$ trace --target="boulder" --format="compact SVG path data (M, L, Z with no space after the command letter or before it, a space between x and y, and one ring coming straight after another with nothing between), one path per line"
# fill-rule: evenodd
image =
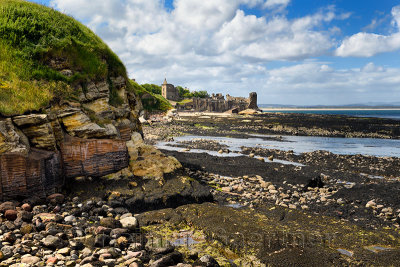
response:
M120 220L120 224L121 223L123 228L126 228L130 230L135 230L137 228L138 224L137 219L135 217L131 216L127 217L126 217Z
M172 173L182 167L181 163L175 158L170 156L166 156L161 152L152 146L144 144L138 147L138 157L136 161L132 160L130 163L130 168L133 174L137 176L146 177L162 178L165 174Z

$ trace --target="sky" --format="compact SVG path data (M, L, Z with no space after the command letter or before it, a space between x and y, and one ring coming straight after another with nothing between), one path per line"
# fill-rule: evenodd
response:
M206 90L210 93L221 93L236 96L245 96L254 91L258 93L258 102L264 104L303 105L339 105L359 103L385 103L400 102L400 1L390 0L182 0L31 0L56 9L82 22L102 38L126 65L129 77L141 83L161 84L166 76L168 82L195 90Z

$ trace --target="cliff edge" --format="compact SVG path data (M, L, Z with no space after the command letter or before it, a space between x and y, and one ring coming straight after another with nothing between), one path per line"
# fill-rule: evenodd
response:
M128 79L124 65L102 40L86 27L68 16L41 5L19 0L6 0L0 2L0 200L27 197L33 194L43 197L55 192L69 179L77 177L98 177L117 172L129 166L138 156L138 147L133 146L132 137L136 140L141 138L141 125L138 119L141 108L141 103ZM179 163L174 164L179 167Z

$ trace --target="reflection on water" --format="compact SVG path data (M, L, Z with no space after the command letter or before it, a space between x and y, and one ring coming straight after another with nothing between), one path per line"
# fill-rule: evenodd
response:
M275 149L287 151L292 150L297 154L319 150L325 150L337 154L359 154L384 157L384 156L395 157L400 157L400 140L386 139L360 138L319 137L309 136L283 136L279 141L275 138L271 139L271 137L277 137L272 135L251 135L255 137L246 139L223 137L201 136L186 136L176 137L174 142L169 143L176 144L181 141L192 141L196 139L211 140L217 141L228 146L228 148L235 153L223 154L213 151L208 151L207 153L214 156L241 156L234 154L240 152L242 146L249 147L257 147L269 149ZM168 148L167 142L162 142L157 146L163 149L179 151L182 148ZM194 149L190 152L197 153L202 153L206 150L198 150ZM285 164L285 162L273 161Z

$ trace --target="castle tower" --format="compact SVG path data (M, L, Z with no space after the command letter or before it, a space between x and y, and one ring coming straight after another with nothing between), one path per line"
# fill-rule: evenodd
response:
M176 101L180 100L179 99L179 93L177 89L176 89L174 85L170 84L169 85L165 77L163 84L161 85L162 89L162 96L166 99Z

